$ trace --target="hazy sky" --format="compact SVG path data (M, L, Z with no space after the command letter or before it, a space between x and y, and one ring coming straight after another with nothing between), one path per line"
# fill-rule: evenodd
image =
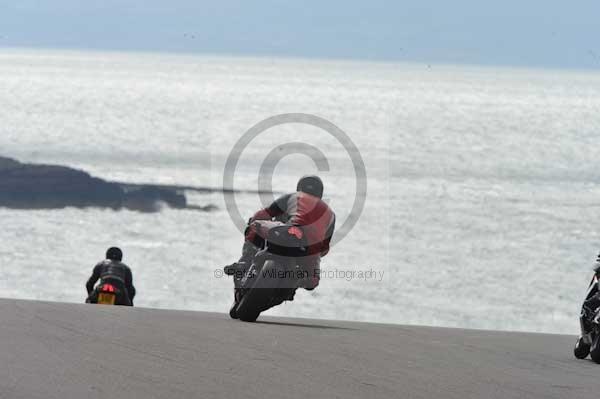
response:
M99 49L173 51L251 55L272 55L409 61L589 68L600 69L600 0L498 0L426 0L396 1L366 0L299 1L263 0L0 0L0 47L65 47Z

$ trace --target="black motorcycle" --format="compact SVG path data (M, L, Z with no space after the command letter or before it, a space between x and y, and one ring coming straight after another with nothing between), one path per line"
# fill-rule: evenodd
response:
M255 244L261 249L255 256L250 265L238 264L236 270L226 270L226 274L234 276L235 296L235 302L230 311L231 318L253 323L263 311L287 301L293 300L296 290L302 286L302 282L310 277L301 265L301 259L307 255L307 246L305 241L303 229L299 226L294 226L272 221L256 221L254 226L258 232Z
M594 362L600 363L600 307L593 309L589 309L585 304L582 307L580 318L581 335L577 341L574 350L574 356L579 359L585 359L589 354ZM589 300L599 292L599 282L600 266L597 266L593 277L588 289L585 300Z
M130 300L126 289L123 282L107 279L98 284L90 294L86 300L86 303L105 305L128 306L133 306Z

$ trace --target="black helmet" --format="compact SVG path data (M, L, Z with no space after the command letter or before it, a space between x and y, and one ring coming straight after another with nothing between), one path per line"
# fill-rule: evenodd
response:
M309 175L301 178L298 182L297 187L297 191L307 193L322 199L323 193L323 182L318 176L314 175Z
M114 247L112 247L107 250L106 254L106 258L110 260L117 261L122 261L123 257L123 253L120 248Z

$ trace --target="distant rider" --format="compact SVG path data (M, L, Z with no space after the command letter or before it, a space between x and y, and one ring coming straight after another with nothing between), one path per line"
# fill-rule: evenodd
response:
M583 308L586 324L590 322L594 314L595 310L600 307L600 291L596 290L597 292L593 293L591 297L584 301ZM596 265L594 269L596 274L600 276L600 254L599 254L596 261Z
M123 252L118 247L110 247L106 253L106 259L97 264L94 268L91 276L87 282L86 287L88 294L88 298L86 302L90 302L93 294L96 294L94 288L95 284L99 279L101 284L108 283L116 285L119 290L124 293L122 300L126 302L121 305L129 306L133 306L133 300L136 294L135 288L133 285L133 279L131 270L127 265L122 262L123 256Z
M328 254L330 247L330 242L334 233L336 217L333 211L322 199L324 189L322 181L318 176L310 175L301 178L298 182L296 192L281 196L268 207L256 212L249 222L241 257L239 261L225 268L226 274L233 275L241 267L250 265L254 257L259 250L253 243L255 237L257 233L252 224L254 221L275 219L289 225L302 226L308 243L308 256L302 260L302 265L308 273L309 279L303 282L303 289L312 290L318 286L320 278L320 258Z

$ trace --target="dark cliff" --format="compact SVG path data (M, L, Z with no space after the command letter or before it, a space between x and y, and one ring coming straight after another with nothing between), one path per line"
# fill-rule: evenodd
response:
M83 171L63 166L22 163L9 158L0 157L0 207L5 207L19 209L50 209L70 207L96 207L116 209L129 209L144 212L154 212L160 209L161 203L173 208L180 209L190 208L200 210L212 210L213 206L206 207L188 206L184 190L156 185L134 185L108 181L94 177Z

